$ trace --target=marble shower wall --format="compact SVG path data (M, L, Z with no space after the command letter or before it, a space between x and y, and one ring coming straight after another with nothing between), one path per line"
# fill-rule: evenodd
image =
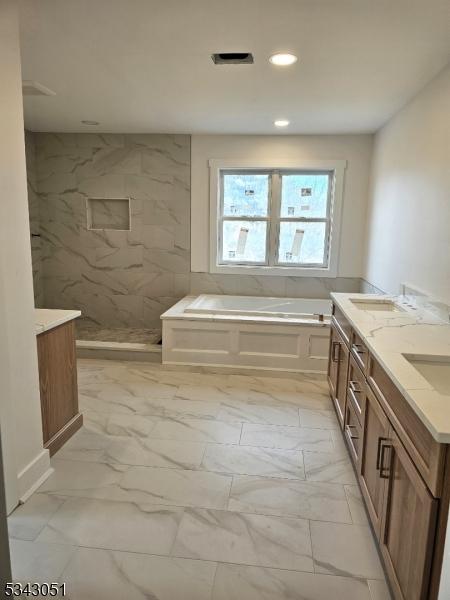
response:
M107 327L159 327L161 313L187 294L214 293L327 298L330 291L359 292L360 278L308 278L190 273L190 137L185 135L75 134L27 133L26 137L29 168L30 216L33 231L40 233L41 238L33 238L33 257L36 303L49 308L80 309L86 321ZM110 230L89 230L87 223L87 202L89 198L123 198L130 197L130 231Z
M41 240L40 235L40 208L39 197L37 192L36 171L36 159L34 134L25 131L26 160L27 176L28 204L30 225L31 247L33 272L33 279L35 302L35 306L39 308L44 306L43 272Z
M104 326L129 327L157 327L161 313L189 291L190 247L189 232L190 210L190 137L185 135L109 135L37 133L35 137L37 183L40 200L40 224L43 258L43 282L45 306L49 308L78 308L86 320ZM110 230L89 230L87 224L87 202L89 198L125 198L130 197L130 231Z

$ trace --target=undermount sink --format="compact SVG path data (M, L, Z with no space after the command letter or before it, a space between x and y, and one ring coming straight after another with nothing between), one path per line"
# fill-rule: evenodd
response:
M361 310L371 311L394 312L402 312L405 310L397 304L391 300L377 299L369 300L371 299L359 299L355 298L350 300L355 306L357 308Z
M403 354L404 358L427 380L438 393L450 396L450 356L420 355L413 355Z

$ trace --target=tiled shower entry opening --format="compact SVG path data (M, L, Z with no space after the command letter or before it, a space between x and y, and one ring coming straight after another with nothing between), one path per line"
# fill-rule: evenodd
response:
M76 323L77 353L81 357L139 360L149 360L153 362L160 362L162 349L162 333L160 329L150 328L108 327L100 326L81 320Z
M160 344L162 337L161 329L123 328L108 328L103 326L99 326L79 320L76 325L77 333L77 340L88 341L113 342L122 343Z

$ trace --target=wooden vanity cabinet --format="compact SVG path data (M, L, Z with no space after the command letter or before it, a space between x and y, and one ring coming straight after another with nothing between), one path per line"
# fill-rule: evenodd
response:
M74 322L70 321L37 335L37 343L41 405L44 447L49 449L51 456L82 426L83 420L78 408L77 372Z
M343 432L357 475L360 488L374 532L377 538L387 575L395 600L437 600L444 541L438 529L446 527L449 509L450 483L445 484L446 472L450 477L450 446L436 442L384 370L370 353L360 336L351 329L343 336L341 323L333 316L331 325L329 378L330 392L339 421L344 424ZM345 319L341 312L340 319Z
M331 395L340 424L342 429L344 427L347 389L347 373L349 361L349 350L335 321L332 319L331 328L331 332L328 369L328 379Z
M381 446L385 449L380 461L380 477L385 478L385 486L379 542L382 555L392 589L396 598L404 600L428 600L428 595L438 500L432 496L393 428L390 427L386 442Z

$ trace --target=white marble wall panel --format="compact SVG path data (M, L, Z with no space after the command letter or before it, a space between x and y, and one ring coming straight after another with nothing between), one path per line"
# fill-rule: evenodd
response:
M42 236L32 238L32 249L36 304L52 308L80 309L87 321L106 327L160 327L160 314L185 295L206 293L327 298L331 291L359 291L360 278L307 278L190 273L190 137L186 135L145 134L68 134L26 132L28 166L31 231ZM91 197L130 197L130 231L104 230L89 230L87 222L87 200Z
M40 233L40 208L39 197L37 192L36 171L36 156L34 134L29 132L25 132L27 179L28 202L29 212L31 243L31 248L33 272L33 280L35 303L36 307L42 307L44 304L44 293L42 271L42 251Z
M176 275L189 275L190 263L190 137L183 135L113 135L33 133L36 149L36 169L41 211L40 221L43 249L43 267L42 278L46 307L80 308L85 319L102 326L158 327L161 313L189 291L189 281L176 279ZM88 230L86 202L91 198L130 198L130 231Z

